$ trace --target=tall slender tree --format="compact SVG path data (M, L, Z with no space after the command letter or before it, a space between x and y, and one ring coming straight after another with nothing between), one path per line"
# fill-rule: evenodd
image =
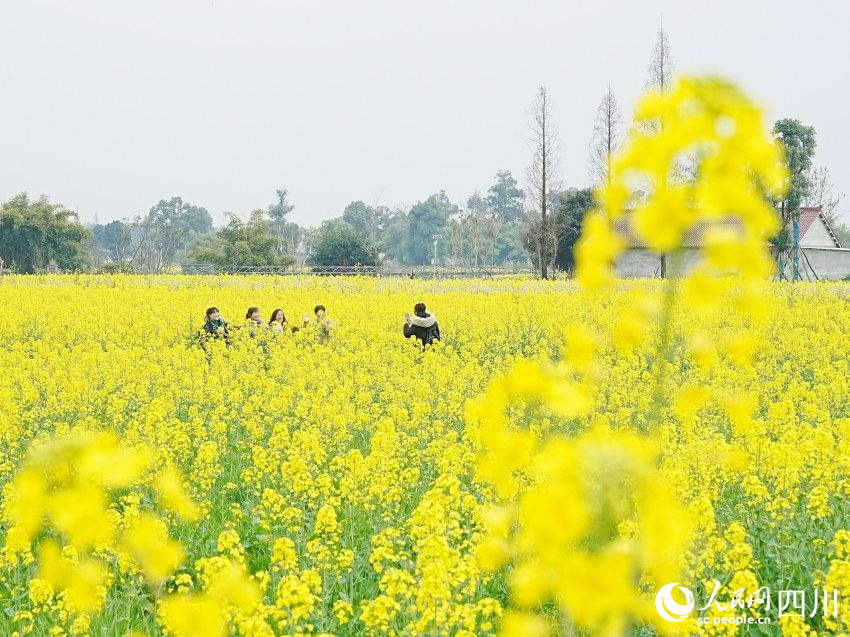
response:
M589 175L592 182L599 186L610 185L612 156L619 146L622 140L623 117L610 84L597 109L592 136L589 147L590 151L588 166Z
M287 189L276 189L277 201L268 207L267 213L271 221L271 230L275 237L277 237L276 251L278 255L282 255L294 249L291 239L291 232L287 232L288 228L287 216L291 213L295 206L288 202L288 193Z
M554 261L557 248L557 235L556 220L549 210L552 194L558 187L558 148L557 133L552 114L552 104L546 87L539 87L532 106L530 127L531 131L532 161L528 171L530 207L528 229L529 244L533 246L536 252L539 275L542 279L548 278L550 266Z
M475 266L481 265L482 247L484 236L485 225L488 214L487 204L485 200L477 190L468 198L466 214L464 216L464 227L471 253L471 264Z
M648 75L646 84L647 88L662 91L668 90L672 81L673 69L672 52L668 34L665 30L662 21L659 26L659 28L653 48L648 69Z
M661 21L650 59L646 87L652 90L663 92L669 90L672 81L673 71L673 65L670 41ZM648 121L645 126L647 133L657 132L664 126L662 121ZM660 272L662 279L667 277L667 255L663 253L660 256Z
M461 222L460 215L453 215L449 220L444 229L444 236L448 243L451 265L460 265L464 262L465 238L465 233Z
M785 196L779 203L780 214L782 219L782 228L774 242L779 263L780 276L785 277L784 265L789 257L792 265L792 277L795 281L800 279L798 246L799 232L799 210L802 203L809 194L812 185L809 176L816 145L816 134L813 126L808 126L795 119L786 118L777 121L774 125L773 132L784 148L788 171L788 185ZM791 237L788 236L789 224L791 228Z

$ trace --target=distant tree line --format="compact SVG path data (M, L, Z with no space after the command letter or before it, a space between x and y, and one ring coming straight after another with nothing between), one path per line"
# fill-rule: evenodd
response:
M404 210L352 200L338 216L325 221L317 228L305 228L287 219L294 207L288 200L286 189L277 190L277 200L266 209L254 209L245 218L226 212L226 224L216 228L207 209L176 197L160 200L144 215L87 226L81 224L76 213L43 197L33 201L27 194L18 195L0 206L0 256L3 268L26 274L53 270L78 271L165 273L185 263L202 263L224 267L234 265L277 266L293 264L363 266L382 263L402 265L430 265L435 255L440 265L487 267L509 265L525 265L535 261L529 238L529 225L525 194L509 171L499 171L486 193L474 192L463 206L451 202L445 192L436 193ZM583 215L592 205L591 189L570 189L552 193L550 206L561 232L554 262L561 270L571 270L573 245L578 236Z
M161 200L142 215L84 228L76 213L43 197L36 200L22 193L0 206L0 270L28 273L50 270L159 273L187 263L258 266L300 264L353 266L378 264L427 265L435 259L441 265L488 267L510 264L532 264L542 279L558 271L571 273L574 265L573 251L586 212L594 206L593 187L604 187L609 180L611 161L625 136L623 116L610 85L596 111L588 153L588 174L592 187L564 187L560 178L559 161L560 145L554 121L551 95L544 86L537 90L530 113L531 157L523 189L509 170L499 170L486 192L474 191L463 204L453 203L442 190L405 209L353 200L337 215L315 228L302 227L289 218L295 207L285 188L278 189L268 207L252 210L244 217L227 212L225 225L215 228L208 210L176 196ZM850 246L850 229L837 218L842 195L835 192L828 168L814 165L815 129L794 119L777 120L773 133L785 146L790 176L787 196L775 204L786 225L772 241L779 262L790 258L787 223L798 217L801 206L820 206L843 246ZM646 82L647 89L663 91L670 87L674 71L668 34L660 27L652 52ZM676 178L688 179L690 166L684 157ZM660 273L666 274L666 255L660 255ZM640 193L628 205L640 205ZM661 124L649 121L648 130Z

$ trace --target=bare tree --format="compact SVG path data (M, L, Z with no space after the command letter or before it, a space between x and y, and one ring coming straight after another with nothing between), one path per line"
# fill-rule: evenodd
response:
M469 264L475 266L480 264L483 228L482 219L482 212L470 210L463 215L463 230L468 247Z
M295 247L295 254L297 265L304 265L309 257L313 256L316 243L320 235L320 229L308 227L303 229L299 236L297 245Z
M646 85L649 89L662 92L669 90L672 81L673 67L670 42L662 21L653 48L648 69L648 75ZM663 127L663 121L648 121L645 125L646 133L659 132ZM660 257L660 274L663 279L667 277L667 255L662 253Z
M136 215L131 222L132 243L130 251L130 262L137 271L147 273L160 273L165 266L165 245L167 238L161 226L151 223L149 219Z
M466 234L470 244L471 254L471 265L478 266L482 264L482 252L485 230L486 219L488 215L488 206L486 201L477 190L469 198L467 202L467 211L464 217L464 225Z
M485 252L484 265L495 266L498 255L498 241L504 222L502 216L493 211L489 211L484 219Z
M450 218L445 228L444 232L448 241L451 257L451 265L463 265L466 242L466 238L463 225L464 221L463 217L460 213Z
M659 27L659 29L653 49L648 70L648 75L646 84L647 88L659 91L665 91L669 89L672 79L673 71L673 67L670 42L662 22Z
M619 146L622 140L623 118L610 84L597 109L592 137L589 146L590 152L588 166L589 177L597 185L610 185L612 156Z
M801 205L808 207L821 206L824 216L832 228L838 224L838 207L844 197L843 193L836 192L829 169L825 166L812 166L807 172L806 178L811 185Z
M549 208L553 191L558 190L558 150L557 133L552 114L552 106L547 89L541 86L537 92L531 111L531 129L532 161L528 171L530 205L528 231L530 241L537 253L540 279L548 278L549 269L554 263L557 244L557 234L556 221Z

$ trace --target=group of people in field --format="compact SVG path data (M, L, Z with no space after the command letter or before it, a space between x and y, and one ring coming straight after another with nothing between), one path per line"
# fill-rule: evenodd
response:
M203 348L209 338L229 340L230 329L248 329L252 338L261 332L276 335L289 332L294 333L310 326L309 316L303 315L301 324L293 324L288 321L283 310L279 308L274 310L267 322L263 321L260 308L252 306L247 309L244 323L233 327L222 317L218 308L214 306L207 309L203 328L200 332L200 344ZM413 315L406 312L403 333L406 338L416 338L423 347L441 339L440 329L434 314L428 312L424 303L420 302L415 305ZM314 307L315 323L322 341L327 341L335 324L328 318L326 307L320 303Z
M274 335L290 332L294 333L309 325L309 317L304 315L302 324L293 324L288 321L283 310L279 308L274 310L267 322L263 321L259 308L252 306L247 309L244 323L234 326L227 322L222 316L219 309L214 306L207 309L205 317L205 322L201 331L201 345L203 346L208 338L228 340L232 329L239 329L248 328L250 336L255 336L259 333L268 333ZM329 337L334 323L328 318L326 307L320 304L314 307L315 323L323 339Z

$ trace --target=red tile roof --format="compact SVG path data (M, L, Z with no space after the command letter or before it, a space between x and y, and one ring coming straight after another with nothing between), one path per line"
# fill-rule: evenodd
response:
M800 238L803 238L811 227L814 222L822 212L822 206L816 207L800 207Z

